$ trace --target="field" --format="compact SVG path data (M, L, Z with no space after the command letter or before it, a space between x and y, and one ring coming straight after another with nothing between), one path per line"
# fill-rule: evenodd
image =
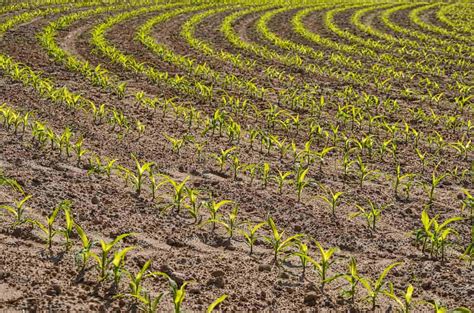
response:
M473 107L474 7L473 2L367 1L154 1L150 0L106 1L37 0L4 2L0 9L0 311L130 311L149 312L232 311L471 312L474 307L474 197Z

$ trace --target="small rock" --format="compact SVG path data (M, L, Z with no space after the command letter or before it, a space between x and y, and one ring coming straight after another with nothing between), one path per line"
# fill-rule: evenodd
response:
M464 194L462 193L458 193L457 196L458 201L459 200L463 200L464 198Z
M48 288L47 295L53 296L56 296L61 294L61 288L58 284L54 284L49 290Z
M186 247L186 244L183 242L177 239L173 238L169 238L166 240L166 244L170 246L179 248L182 247Z
M210 279L207 283L208 286L210 286L212 285L218 288L224 288L225 284L225 281L223 277L215 277L217 278Z
M271 270L271 266L267 264L260 264L258 267L258 271L262 272L267 271L265 272L270 272Z
M432 284L432 283L431 279L430 279L426 281L421 284L421 287L425 290L429 290L431 288Z
M309 306L315 306L317 302L318 297L315 293L312 293L305 295L304 300L304 304L308 305Z
M187 291L191 294L199 294L201 293L201 289L199 288L194 287L196 288L191 288Z
M217 270L215 271L214 271L210 274L214 277L222 277L226 274L221 270Z
M295 225L294 227L294 231L297 232L301 232L302 228L301 225Z
M99 204L100 201L99 201L98 197L94 196L91 200L92 204L96 205Z

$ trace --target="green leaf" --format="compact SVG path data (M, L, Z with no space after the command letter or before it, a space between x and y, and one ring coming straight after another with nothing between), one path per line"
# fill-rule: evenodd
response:
M228 296L229 295L224 294L209 305L206 312L209 313L213 312L216 307L225 300Z

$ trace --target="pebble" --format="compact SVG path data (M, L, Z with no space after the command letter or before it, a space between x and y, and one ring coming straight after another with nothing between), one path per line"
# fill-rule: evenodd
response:
M61 288L58 284L54 284L49 290L48 288L47 295L53 296L56 296L61 294Z
M98 197L94 196L91 200L92 204L96 205L99 204L100 201L99 201Z
M305 295L304 300L304 304L308 305L309 306L315 306L317 302L318 297L315 293L312 293Z
M263 271L270 272L271 270L271 266L267 264L260 264L258 267L258 271L263 272Z
M215 270L217 271L214 271L210 274L214 277L223 277L225 275L224 271L220 270Z
M225 284L225 281L223 277L218 277L210 279L207 283L208 286L212 285L218 288L224 288Z

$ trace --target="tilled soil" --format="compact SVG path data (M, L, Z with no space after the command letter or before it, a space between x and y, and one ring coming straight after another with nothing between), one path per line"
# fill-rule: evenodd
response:
M313 239L327 247L338 247L330 274L346 272L350 257L356 257L360 275L375 279L387 265L397 261L404 263L390 272L389 278L400 295L409 283L414 284L416 300L438 299L446 306L474 307L474 273L458 256L468 241L470 225L467 219L455 224L459 235L444 262L425 253L414 245L412 231L420 226L419 218L427 197L421 186L415 186L408 201L393 196L392 182L386 179L396 165L386 159L366 161L382 175L360 188L356 176L344 177L332 153L323 166L310 172L313 183L306 189L299 204L293 186L285 185L281 194L273 180L265 188L260 178L252 182L247 175L233 179L230 170L221 172L213 154L235 145L222 136L203 135L204 125L197 125L189 130L182 120L170 113L165 117L137 105L131 93L141 90L161 98L176 96L210 116L216 107L214 101L204 102L175 91L172 87L152 84L142 75L127 70L96 53L90 43L90 31L109 15L104 14L75 23L60 32L57 41L63 49L95 66L100 64L121 81L127 81L130 93L122 100L111 92L94 86L79 73L70 71L49 57L34 36L59 15L35 19L10 30L1 38L0 51L53 79L58 86L64 85L98 103L122 110L128 117L146 122L146 131L141 137L133 130L120 139L110 125L95 123L88 112L50 103L33 90L4 75L0 76L0 101L21 112L32 111L36 119L46 123L57 133L68 128L84 137L84 146L100 156L115 159L124 166L133 167L132 152L141 159L155 162L157 170L179 181L189 177L188 186L201 190L203 200L231 199L239 206L239 221L257 223L271 216L287 235L301 233L307 236L311 253L317 249ZM147 189L140 196L115 173L109 178L88 173L89 165L45 147L41 147L28 135L16 134L2 126L0 130L0 168L33 196L27 203L26 215L42 221L62 199L72 200L74 220L84 228L90 238L109 241L123 233L134 233L120 245L135 247L126 258L126 268L135 274L149 259L153 260L151 270L165 272L179 284L189 280L184 306L187 311L204 311L213 300L224 294L229 295L220 308L226 311L312 311L320 309L333 311L367 311L370 305L360 301L353 303L340 293L348 285L340 278L321 288L318 275L308 267L304 278L298 257L287 257L280 266L273 264L273 252L262 238L258 239L252 256L239 232L230 240L220 225L212 232L210 224L196 225L183 208L162 210L171 197L166 186L153 202ZM43 234L27 225L12 226L6 215L0 215L3 220L0 224L0 309L7 311L132 311L137 309L136 303L127 297L116 297L128 290L128 276L124 273L118 287L110 281L98 282L98 273L91 261L84 271L78 271L75 257L79 250L79 239L76 234L72 239L76 244L68 252L60 235L54 236L52 250L45 249ZM137 28L159 11L120 23L106 33L107 40L121 50L172 75L193 75L162 60L133 38ZM152 35L178 54L191 56L219 71L226 72L233 68L219 60L203 56L188 47L179 34L182 24L195 13L180 16L154 28ZM442 220L459 214L459 200L463 199L462 188L473 189L469 175L463 179L447 178L437 187L434 207ZM234 10L212 15L197 28L196 37L208 41L215 47L255 59L256 55L236 48L226 41L219 28L223 18ZM251 148L246 131L239 145L239 155L245 164L267 162L274 168L292 170L294 165L291 159L281 159L276 151L267 154L256 142ZM363 220L351 218L358 205L368 200L389 205L383 212L375 233L368 230ZM321 77L309 77L295 69L260 57L256 70L236 71L237 76L265 83L258 70L274 64L295 74L301 82L317 83ZM283 38L309 45L313 44L293 33L289 22L296 9L275 16L268 26ZM265 11L241 18L234 27L244 40L272 47L255 32L256 22ZM207 142L203 160L198 160L190 142L177 154L162 134L179 137L190 132L197 142ZM319 183L344 192L343 200L333 217L322 198ZM400 165L407 171L417 171L420 165L409 144L399 143ZM309 15L305 22L309 29L335 40L351 44L323 28L323 11ZM459 140L461 134L451 132L443 125L419 124L419 129L430 135L438 130L448 142ZM466 168L472 160L472 150L466 159L447 154L440 170L455 167ZM145 288L155 294L169 289L165 279L153 278L145 281ZM22 197L7 187L0 186L0 204L10 204ZM354 10L336 16L344 20L338 25L364 37L349 21ZM305 134L275 130L280 135L304 144ZM264 125L264 120L235 117L244 126ZM337 103L329 103L322 118L331 119L336 115ZM378 311L394 310L387 297L380 299ZM171 295L165 294L160 310L172 311ZM330 89L339 90L346 86L340 82L322 81ZM425 105L401 100L400 104L409 118L406 108ZM445 102L433 107L434 112L453 110ZM393 16L397 23L407 17L409 11L402 11ZM349 134L365 131L363 125L352 130L340 127ZM424 17L434 24L434 13L429 10ZM427 169L422 179L428 183L431 172ZM357 300L365 296L363 289L358 287ZM263 109L267 102L253 99ZM420 144L420 148L430 151L435 149ZM286 53L283 49L273 47L278 53ZM230 208L225 206L221 213L228 213ZM427 310L429 306L419 305L420 310ZM260 232L270 236L269 228ZM202 207L203 218L209 217ZM238 90L229 93L238 97ZM10 18L8 13L0 21Z

